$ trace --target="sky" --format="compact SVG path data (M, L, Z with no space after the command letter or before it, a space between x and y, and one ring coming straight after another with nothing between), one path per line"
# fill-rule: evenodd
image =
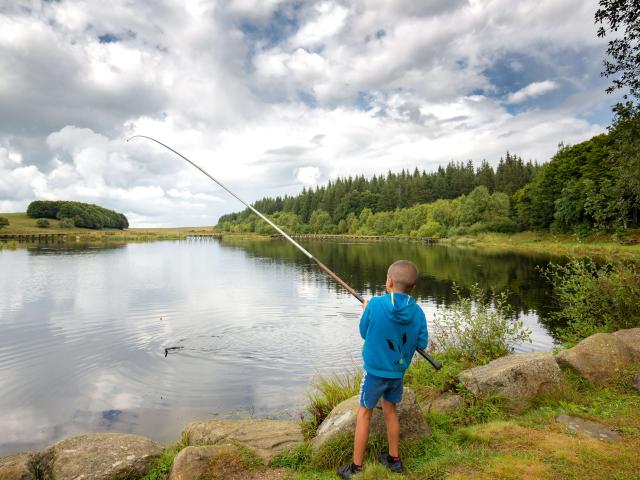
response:
M377 175L416 167L430 171L451 161L486 161L495 166L507 150L537 162L547 162L561 143L576 144L606 130L616 98L603 93L609 81L600 76L607 41L597 38L593 17L598 0L401 0L305 1L271 0L38 1L0 0L0 212L24 211L33 199L74 200L95 203L125 213L133 227L214 225L221 214L241 210L243 206L191 166L150 141L125 138L137 134L152 136L185 154L249 202L267 196L292 194L346 175Z

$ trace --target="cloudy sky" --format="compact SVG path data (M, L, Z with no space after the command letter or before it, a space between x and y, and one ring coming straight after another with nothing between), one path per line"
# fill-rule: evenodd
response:
M199 172L149 141L124 139L133 134L152 135L185 154L251 201L266 195L290 194L339 176L363 173L368 176L415 166L429 170L453 160L496 163L507 150L538 161L547 161L560 143L577 143L605 130L615 98L603 93L608 82L599 75L606 42L596 37L593 19L597 0L408 0L300 1L278 0L72 1L0 0L0 211L23 211L32 199L70 199L95 203L124 212L133 226L211 225L221 215L242 207Z

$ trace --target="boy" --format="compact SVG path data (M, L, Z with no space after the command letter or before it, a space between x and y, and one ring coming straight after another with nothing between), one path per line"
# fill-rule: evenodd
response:
M414 289L419 273L415 264L406 260L401 260L392 264L388 269L386 285L387 295L375 297L363 305L364 310L360 323L360 334L364 340L363 355L365 373L362 380L360 394L360 407L358 411L355 431L353 464L338 468L338 475L344 479L349 479L362 469L373 409L382 396L382 407L386 425L389 448L388 453L382 453L379 458L380 462L394 472L402 472L403 468L399 455L399 440L400 428L396 408L402 397L404 372L409 365L416 349L426 347L428 338L425 314L409 294Z

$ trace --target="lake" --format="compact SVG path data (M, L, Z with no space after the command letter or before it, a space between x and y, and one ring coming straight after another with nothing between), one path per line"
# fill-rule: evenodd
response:
M185 423L191 420L253 416L261 418L300 418L309 382L314 373L338 372L360 365L361 340L356 327L362 309L357 301L331 282L290 244L280 240L191 240L99 246L73 245L44 245L0 251L0 442L0 455L42 447L63 437L91 431L116 431L143 434L161 442L175 442ZM365 296L383 292L387 266L401 257L417 262L422 274L414 295L432 322L434 314L453 302L453 282L465 287L478 282L483 288L510 289L513 309L533 332L533 343L518 350L551 349L554 340L540 320L548 314L551 303L549 287L535 267L548 264L549 257L501 253L407 242L303 241L304 246ZM167 347L182 347L167 353Z

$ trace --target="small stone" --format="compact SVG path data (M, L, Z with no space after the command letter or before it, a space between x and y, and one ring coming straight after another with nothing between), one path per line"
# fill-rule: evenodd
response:
M35 479L29 467L32 459L34 455L30 453L21 453L0 458L0 479L3 480L36 480Z
M582 433L599 440L614 441L619 441L623 439L621 435L601 423L584 419L579 417L562 414L555 418L556 422L566 426L567 430L578 433Z
M634 386L637 391L640 392L640 374L639 374L635 376Z
M326 442L345 432L354 432L359 404L359 396L357 395L338 404L325 419L318 428L316 436L311 443L314 449L320 448ZM422 414L413 391L404 387L402 400L397 406L400 428L401 440L411 440L431 436L430 430ZM386 426L380 401L374 409L370 426L370 435L386 436Z
M463 398L459 395L455 394L451 392L443 392L438 396L431 401L428 408L428 412L450 413L456 410L461 407L464 403Z
M267 463L270 459L304 441L300 427L297 422L285 420L274 420L245 419L241 420L215 420L200 422L193 422L187 425L182 436L187 439L190 446L212 445L232 440L240 442L251 448Z

